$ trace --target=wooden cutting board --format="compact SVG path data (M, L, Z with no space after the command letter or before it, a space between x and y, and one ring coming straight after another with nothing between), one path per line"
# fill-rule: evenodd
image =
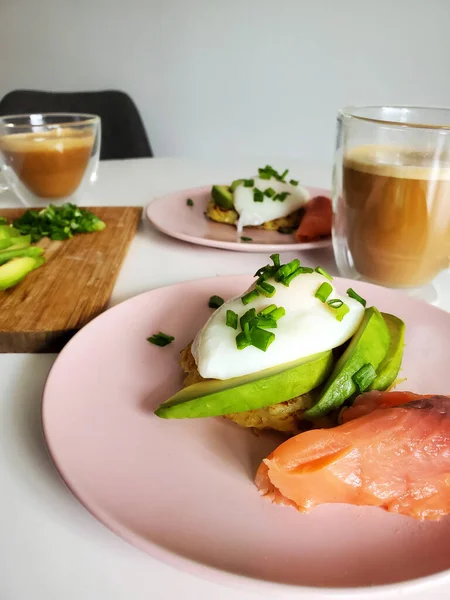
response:
M106 228L102 231L89 234L79 234L69 240L61 241L40 240L39 245L45 248L46 264L29 274L23 281L13 288L0 292L0 352L58 352L77 331L106 308L121 266L142 214L142 207L98 207L90 209L106 223ZM13 220L23 213L24 209L1 209L0 216Z

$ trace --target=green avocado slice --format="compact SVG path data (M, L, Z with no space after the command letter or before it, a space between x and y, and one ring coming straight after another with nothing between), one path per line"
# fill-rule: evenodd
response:
M211 193L212 198L217 205L226 210L230 210L234 208L234 201L233 194L230 188L227 186L214 185L212 188Z
M11 247L6 250L0 252L0 266L15 258L27 257L36 258L41 256L44 251L41 247L36 246L34 247L29 247L18 249L11 249Z
M286 401L306 393L318 386L323 382L331 370L332 366L332 351L330 350L300 360L281 365L252 374L226 380L206 380L183 389L159 406L154 413L159 417L169 419L210 417L256 409Z
M404 348L405 328L405 323L400 319L393 315L386 313L381 313L387 325L390 335L390 343L387 354L377 369L377 376L367 390L376 390L383 391L388 389L395 381L399 373L402 361Z
M358 390L352 377L365 365L369 363L376 370L387 354L390 342L390 335L387 325L380 312L374 306L366 309L363 319L357 331L344 352L337 362L329 378L326 383L316 404L305 412L305 418L312 420L322 416L339 407Z
M4 290L14 286L18 283L29 273L43 264L46 260L42 257L38 257L24 256L26 257L16 258L11 260L7 263L1 266L0 267L0 290Z

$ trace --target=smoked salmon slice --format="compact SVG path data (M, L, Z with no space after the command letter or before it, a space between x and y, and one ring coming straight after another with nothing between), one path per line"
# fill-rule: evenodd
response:
M331 235L332 225L332 206L330 198L323 196L318 196L311 199L305 206L305 211L299 226L296 232L295 237L298 242L309 242L317 240L323 237L327 237Z
M256 477L256 484L261 494L277 504L292 506L305 513L315 506L324 503L341 503L374 506L422 520L435 520L450 513L450 397L437 395L422 396L408 392L374 392L359 395L352 407L342 413L343 424L335 428L310 430L291 438L282 444L260 464Z

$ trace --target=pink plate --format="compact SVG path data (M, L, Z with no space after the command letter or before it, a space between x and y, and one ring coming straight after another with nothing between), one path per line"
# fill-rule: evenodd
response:
M204 215L210 195L211 186L205 186L181 191L159 198L150 203L147 208L147 216L150 221L157 229L170 236L181 240L201 245L242 252L277 252L295 250L301 251L322 248L331 246L331 238L309 243L297 243L293 234L282 234L276 231L261 230L253 228L245 228L243 236L252 237L252 242L242 242L237 235L235 227L210 221ZM330 192L321 188L307 187L312 197L320 194L330 196ZM189 197L193 200L194 206L190 207L185 203Z
M393 584L393 590L426 576L443 577L443 572L450 568L450 518L424 523L377 509L342 505L323 505L306 515L261 500L252 480L260 460L277 445L277 437L268 434L258 437L223 419L163 420L153 415L154 408L183 385L178 355L211 313L206 301L214 293L228 299L249 286L250 276L230 276L188 282L147 292L110 309L87 325L69 342L56 361L46 385L43 402L43 424L47 443L54 461L68 486L91 513L117 534L157 558L222 583L243 585L280 594L291 586L307 586L308 599L316 588L340 589ZM396 314L407 323L407 337L402 376L409 378L401 387L421 393L449 393L450 385L449 353L450 349L450 315L398 292L358 282L357 291L382 310ZM145 340L150 335L161 330L175 336L175 342L164 348L153 346ZM336 279L337 286L343 291L356 282Z

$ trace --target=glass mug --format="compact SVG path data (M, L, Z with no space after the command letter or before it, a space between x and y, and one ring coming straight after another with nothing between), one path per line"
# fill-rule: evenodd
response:
M450 265L450 109L440 108L367 106L340 109L338 116L337 144L333 178L333 246L338 269L343 276L355 279L361 279L387 287L419 290Z
M26 206L41 206L51 203L76 202L76 196L86 184L95 181L98 167L101 138L100 116L85 114L58 113L15 115L0 117L0 159L1 173L8 188L12 190Z

